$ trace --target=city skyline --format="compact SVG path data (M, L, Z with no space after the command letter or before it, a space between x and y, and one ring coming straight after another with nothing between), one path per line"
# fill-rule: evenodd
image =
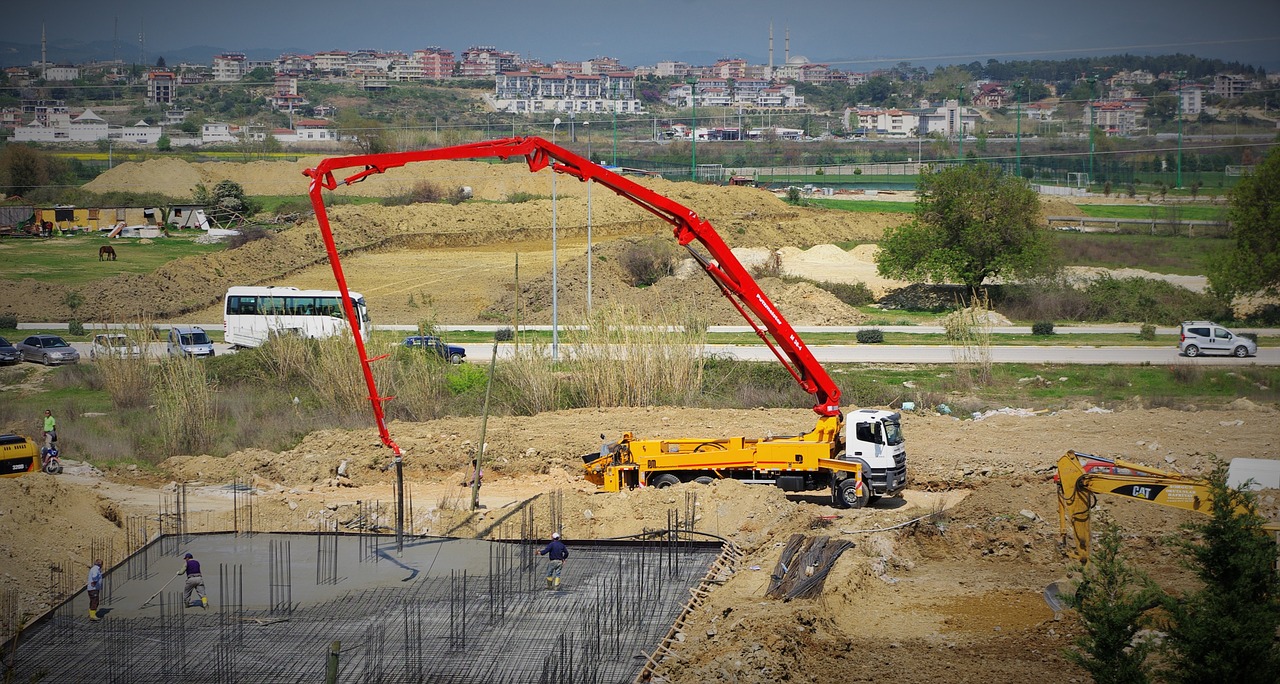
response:
M1240 0L1222 0L1207 11L1204 4L1186 0L1132 4L1082 0L1071 9L999 0L944 6L923 0L901 0L893 5L860 1L808 0L783 4L753 0L646 0L582 6L582 12L534 11L529 3L506 0L476 0L452 5L408 0L370 0L360 5L326 0L294 5L228 0L191 12L174 12L172 1L140 0L118 3L66 0L53 13L48 5L24 4L8 9L0 41L38 46L42 26L52 46L106 42L127 62L142 59L151 64L159 57L203 46L238 52L270 52L372 49L410 51L435 44L457 52L474 45L490 45L528 59L577 61L611 56L632 67L670 59L701 66L729 56L762 65L770 62L769 35L772 26L772 63L782 65L788 53L844 71L869 71L905 61L922 66L980 61L1056 60L1095 55L1181 53L1244 63L1274 71L1280 67L1280 5ZM49 61L59 62L58 47L50 47Z

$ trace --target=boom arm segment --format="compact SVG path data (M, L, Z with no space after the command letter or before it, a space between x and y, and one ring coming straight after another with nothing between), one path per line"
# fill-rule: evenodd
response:
M606 187L672 225L677 242L686 248L802 387L816 398L815 413L840 418L840 390L778 310L710 224L685 206L541 138L532 136L508 138L427 150L323 159L316 167L303 172L311 178L309 193L335 276L343 295L349 321L354 319L321 191L362 181L369 176L414 162L495 157L503 160L522 155L533 173L549 166L556 172L568 174L584 182L591 180ZM383 443L396 449L387 432L381 405L385 398L378 396L362 341L355 335ZM359 171L338 181L334 171L358 167ZM694 250L689 243L696 240L709 252L709 258Z

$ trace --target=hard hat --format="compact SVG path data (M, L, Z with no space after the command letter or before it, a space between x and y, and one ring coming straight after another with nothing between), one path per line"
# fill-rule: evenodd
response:
M558 539L560 538L560 534L558 532L552 534L552 539Z
M184 559L189 559L193 558L193 554L189 552L184 555Z

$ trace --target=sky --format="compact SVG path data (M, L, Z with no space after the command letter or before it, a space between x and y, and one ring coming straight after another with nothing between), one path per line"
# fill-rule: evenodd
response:
M847 71L867 71L905 61L924 66L994 60L1055 59L1094 55L1182 53L1242 62L1280 71L1280 3L1275 0L1079 0L1049 3L1032 0L971 0L967 2L916 0L607 0L547 3L530 0L212 0L62 0L55 2L6 0L0 41L39 45L42 22L53 46L62 41L112 41L117 34L122 57L137 59L140 32L144 33L146 61L184 47L208 46L235 51L404 50L438 45L458 53L472 45L485 45L548 62L610 56L631 67L673 59L703 66L725 56L760 64L769 62L769 29L773 24L773 64L784 63L788 30L791 54Z

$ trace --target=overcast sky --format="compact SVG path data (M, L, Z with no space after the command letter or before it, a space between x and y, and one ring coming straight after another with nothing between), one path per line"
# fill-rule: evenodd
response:
M773 24L775 65L784 61L786 31L790 30L790 53L848 71L864 71L903 61L927 65L988 60L1051 59L1114 53L1154 54L1187 53L1280 69L1280 2L1271 0L1077 0L1073 2L888 0L608 0L545 3L534 0L222 0L196 2L191 0L5 0L0 40L38 45L43 22L51 42L111 40L117 23L122 56L139 49L138 34L143 28L148 62L170 50L205 45L231 50L413 49L436 45L458 52L472 45L488 45L545 61L616 57L629 66L650 65L664 58L708 64L720 57L740 57L755 63L769 62L769 26Z

